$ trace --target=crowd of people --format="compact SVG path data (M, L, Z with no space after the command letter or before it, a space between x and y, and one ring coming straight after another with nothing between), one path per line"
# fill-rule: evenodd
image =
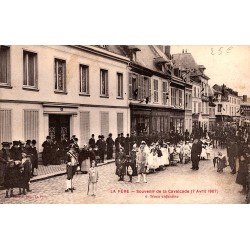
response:
M247 194L247 199L250 199L249 194L249 183L250 149L250 140L248 131L243 128L239 128L232 126L218 128L216 131L209 132L202 130L194 130L191 135L187 130L183 134L172 131L166 135L158 133L146 134L141 134L137 135L135 131L131 135L127 134L125 138L122 132L113 140L111 132L106 140L103 135L99 135L96 141L94 133L89 140L88 144L84 144L82 148L79 147L77 138L74 134L70 140L66 137L59 143L47 136L42 145L43 147L42 157L43 165L47 166L50 164L66 164L67 179L65 192L73 192L74 188L72 181L75 174L80 172L89 175L89 184L88 189L95 197L96 191L96 184L98 180L98 172L96 168L97 164L103 163L106 154L106 160L115 159L116 170L115 173L118 177L118 181L124 181L125 175L129 176L129 181L133 183L133 177L136 177L136 183L143 181L145 184L147 181L147 174L166 169L167 166L182 164L192 163L192 170L199 170L199 164L201 160L206 160L211 159L218 173L223 173L223 169L229 165L231 169L231 174L237 174L235 182L243 186L241 194ZM30 180L34 174L34 170L38 168L38 157L35 140L27 140L26 143L21 141L15 141L10 149L11 144L7 142L2 143L3 148L0 152L0 160L1 166L0 185L4 185L6 189L6 197L13 197L13 188L19 188L19 194L25 194L30 191ZM237 173L236 166L237 160L239 163L239 168Z
M4 186L6 189L6 198L13 197L14 195L13 189L18 187L19 191L19 195L24 195L28 192L31 192L30 185L30 180L34 175L34 170L38 168L38 155L36 147L36 140L27 140L26 143L22 141L13 141L13 143L5 142L2 143L2 150L0 150L0 186Z

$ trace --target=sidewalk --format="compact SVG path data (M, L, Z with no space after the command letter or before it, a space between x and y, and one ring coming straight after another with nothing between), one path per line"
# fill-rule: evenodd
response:
M63 175L66 174L66 164L62 164L60 165L48 165L50 166L39 165L37 171L35 169L35 174L37 174L37 176L34 176L30 181L30 182L34 182L50 178ZM111 163L115 161L115 159L110 159L112 160L105 160L104 163L101 163L97 164L97 167Z

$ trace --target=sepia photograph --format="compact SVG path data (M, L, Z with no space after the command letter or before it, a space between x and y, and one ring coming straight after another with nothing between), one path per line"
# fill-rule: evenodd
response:
M0 204L250 204L250 84L250 45L161 45L0 45L0 52Z

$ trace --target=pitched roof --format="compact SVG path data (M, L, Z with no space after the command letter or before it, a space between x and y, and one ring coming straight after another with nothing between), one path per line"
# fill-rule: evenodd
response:
M204 65L198 65L195 60L191 53L180 53L176 54L173 54L173 62L176 67L178 67L183 70L187 68L191 70L191 76L202 76L209 79L202 71L202 69L205 69Z

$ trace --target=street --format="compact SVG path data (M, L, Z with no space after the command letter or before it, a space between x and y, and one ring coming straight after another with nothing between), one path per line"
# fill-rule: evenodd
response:
M97 167L99 174L99 180L97 186L97 193L96 197L87 195L87 187L88 175L81 174L75 175L73 182L76 189L73 193L65 193L66 175L56 177L31 183L32 192L25 195L18 196L18 189L14 190L15 197L9 198L5 198L5 190L0 190L0 204L7 204L90 204L94 203L103 204L142 204L146 203L159 204L163 203L170 204L245 204L245 196L238 192L243 188L235 182L236 175L230 175L231 168L226 167L223 173L217 173L216 169L213 167L212 160L201 160L199 171L194 171L190 169L191 163L168 167L164 170L147 175L147 183L135 183L137 178L133 176L133 183L128 182L129 179L127 175L124 182L118 182L118 178L115 174L115 164L113 163Z

